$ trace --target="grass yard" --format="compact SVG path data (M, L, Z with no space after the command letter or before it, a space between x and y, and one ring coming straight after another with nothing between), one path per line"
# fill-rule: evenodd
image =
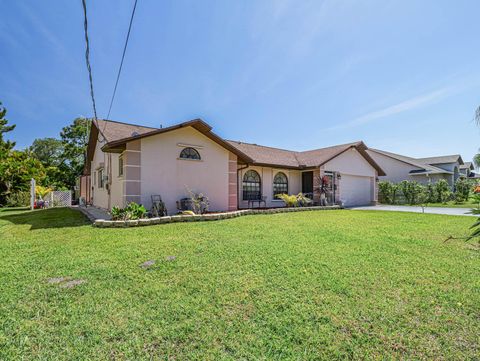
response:
M80 213L66 208L41 211L3 210L0 214L0 359L100 359L201 359L390 359L479 359L480 352L480 252L460 241L443 244L447 235L465 235L474 219L467 217L371 211L322 211L249 216L222 221L174 224L128 229L96 229L88 224ZM138 266L149 260L157 260L153 266L146 268ZM63 281L51 278L71 277ZM76 285L67 280L85 282Z
M430 203L426 206L429 207L434 207L453 208L470 208L468 209L474 208L478 208L480 205L479 203L474 201L475 200L470 200L466 202L458 203L454 201L450 201L446 203Z

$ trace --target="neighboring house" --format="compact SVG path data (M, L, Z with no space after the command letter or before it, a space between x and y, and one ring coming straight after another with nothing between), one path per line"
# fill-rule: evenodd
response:
M457 179L463 175L461 169L465 164L460 155L453 155L424 158L414 158L376 149L371 149L366 150L379 166L386 172L385 176L380 177L381 180L388 180L395 183L401 182L403 180L413 180L423 184L426 184L430 182L434 183L441 179L445 179L452 187Z
M170 214L177 213L177 201L187 196L186 189L204 193L210 200L210 211L234 210L250 206L248 200L264 198L268 207L280 207L285 205L274 196L281 193L296 194L300 192L312 194L322 176L328 177L330 193L328 199L330 204L342 202L347 206L372 204L377 201L377 177L385 175L384 170L368 155L366 146L363 141L303 152L297 152L233 141L227 141L212 132L212 128L202 120L197 119L165 128L152 128L111 121L99 120L92 125L87 152L87 162L83 176L80 182L81 194L87 202L102 208L109 209L113 206L123 206L131 200L150 208L152 195L161 195Z
M461 177L470 178L475 178L476 176L475 171L474 173L475 168L472 162L464 162L464 164L460 166L460 175Z

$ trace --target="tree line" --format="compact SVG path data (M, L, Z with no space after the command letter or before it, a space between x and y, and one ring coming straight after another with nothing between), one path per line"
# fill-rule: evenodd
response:
M58 138L49 137L35 139L31 145L25 149L21 150L14 149L16 144L14 141L4 139L7 133L14 134L16 124L10 124L6 117L7 111L0 101L0 206L18 206L27 205L29 201L30 178L34 178L38 184L56 190L72 190L75 185L77 177L81 174L85 163L86 150L91 121L85 118L77 118L69 125L62 128Z

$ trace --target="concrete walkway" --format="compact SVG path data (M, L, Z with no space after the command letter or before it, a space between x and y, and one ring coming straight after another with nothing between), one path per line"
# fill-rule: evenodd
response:
M422 208L418 206L411 206L389 205L379 205L375 206L371 206L353 207L348 209L357 210L363 210L386 211L396 211L405 212L422 213ZM454 208L432 207L425 207L425 213L434 214L452 215L463 216L479 216L477 215L467 214L471 210L468 208Z
M102 209L92 206L73 206L72 209L75 209L80 211L92 222L93 222L98 219L107 220L111 220L111 215L106 211Z

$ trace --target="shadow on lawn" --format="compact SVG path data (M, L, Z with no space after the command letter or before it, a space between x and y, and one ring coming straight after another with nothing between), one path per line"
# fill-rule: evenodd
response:
M67 208L50 208L52 209L36 210L33 211L29 210L13 214L9 211L3 210L0 213L0 219L10 222L17 225L21 225L30 224L30 230L41 229L83 226L89 223L85 216L80 212Z

